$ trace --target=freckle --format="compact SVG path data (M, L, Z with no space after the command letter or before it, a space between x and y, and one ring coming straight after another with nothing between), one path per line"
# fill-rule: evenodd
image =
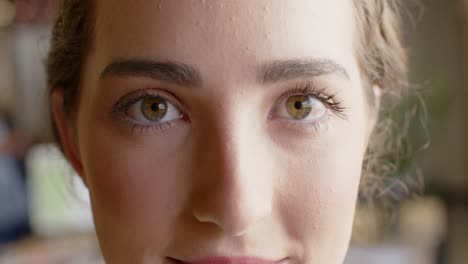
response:
M199 20L196 22L196 26L200 27L204 27L205 26L205 22L201 20Z
M263 11L266 13L270 11L268 4L265 4L263 7Z
M312 223L312 229L314 230L318 230L318 224L314 223L313 225Z

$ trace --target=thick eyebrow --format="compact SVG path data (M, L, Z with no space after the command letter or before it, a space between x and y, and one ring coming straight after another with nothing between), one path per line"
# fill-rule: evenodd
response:
M349 74L345 68L345 67L338 63L327 59L308 59L304 60L298 59L296 60L289 60L275 61L263 66L263 74L261 77L263 83L272 83L282 81L286 81L299 78L317 77L317 76L333 74L337 73L349 79Z
M171 61L160 62L142 59L124 59L120 58L109 64L102 72L100 76L101 79L105 79L116 76L123 77L146 77L163 81L174 83L178 85L192 87L197 87L201 85L201 77L199 72L195 69L185 64Z

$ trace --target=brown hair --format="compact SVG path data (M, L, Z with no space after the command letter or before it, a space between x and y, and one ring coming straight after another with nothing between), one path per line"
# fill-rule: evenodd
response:
M406 79L406 53L402 45L399 12L399 0L353 0L360 37L357 49L358 58L363 79L367 85L371 106L373 101L371 89L371 85L379 85L384 93L398 93L405 83ZM50 94L56 89L64 89L64 111L71 116L77 104L80 84L84 61L93 41L93 29L95 21L92 0L64 0L53 30L51 48L48 58L47 65L48 82ZM384 139L389 137L384 126L378 126L368 150L369 154L364 163L364 172L361 189L361 194L368 196L375 196L375 192L381 188L382 182L389 170L379 164L379 160L385 156L385 140L377 136L381 135Z

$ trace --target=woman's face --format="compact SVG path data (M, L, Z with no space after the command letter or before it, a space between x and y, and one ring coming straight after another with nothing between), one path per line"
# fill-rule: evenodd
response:
M89 188L97 232L107 263L175 263L179 262L206 263L257 263L254 258L275 262L323 264L342 263L349 241L363 158L372 126L355 53L356 34L352 0L282 0L190 1L180 0L124 1L95 1L95 38L85 65L76 119L69 124L56 115L68 157ZM232 257L224 259L209 257Z

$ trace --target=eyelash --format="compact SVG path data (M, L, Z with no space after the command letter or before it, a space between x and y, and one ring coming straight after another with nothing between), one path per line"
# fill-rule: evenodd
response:
M315 98L324 103L326 107L338 117L344 119L348 119L346 112L347 108L343 106L343 102L337 98L337 93L330 94L327 92L327 88L319 88L311 82L307 82L305 83L300 83L294 88L288 91L280 97L280 101L291 96L297 95L301 95L310 96ZM321 119L314 122L306 122L286 120L285 123L289 126L295 129L303 129L311 126L316 132L320 132L321 130L326 128L329 124L330 119L334 116L328 113L325 117Z
M174 126L174 123L172 122L167 122L163 123L155 125L145 125L133 124L132 127L132 133L134 134L137 132L141 135L147 134L150 131L154 133L155 134L159 134L164 132L165 130Z
M327 96L327 88L318 88L314 85L309 82L307 83L303 83L299 84L293 89L286 92L281 98L283 99L292 96L300 94L301 95L311 96L316 98L326 105L326 106L336 114L341 117L346 117L346 113L347 108L343 106L343 102L337 99L337 94L335 93Z
M182 111L183 107L177 103L177 100L171 96L166 96L154 89L149 88L130 93L116 103L112 111L112 116L124 120L131 125L132 134L137 132L142 135L151 132L158 134L165 132L165 130L174 126L176 122L166 122L157 124L147 125L139 124L127 117L126 114L130 107L142 99L149 97L161 97L173 104L182 114L181 119L185 121L189 121L188 116ZM308 82L299 84L294 88L283 94L280 98L281 100L285 98L299 94L314 97L321 101L329 109L339 117L347 118L345 112L347 108L343 106L342 101L337 100L337 94L327 95L327 88L318 88L311 83ZM327 125L329 117L327 117L312 124L317 132L324 126ZM290 123L302 125L301 122L295 121L290 121Z
M140 100L149 97L156 97L160 96L164 98L169 99L164 96L161 96L162 95L158 92L156 90L153 94L153 92L149 92L149 90L155 90L153 89L142 89L144 90L139 90L131 93L125 96L116 103L113 110L113 114L119 114L128 110L130 106L131 106L136 103Z

